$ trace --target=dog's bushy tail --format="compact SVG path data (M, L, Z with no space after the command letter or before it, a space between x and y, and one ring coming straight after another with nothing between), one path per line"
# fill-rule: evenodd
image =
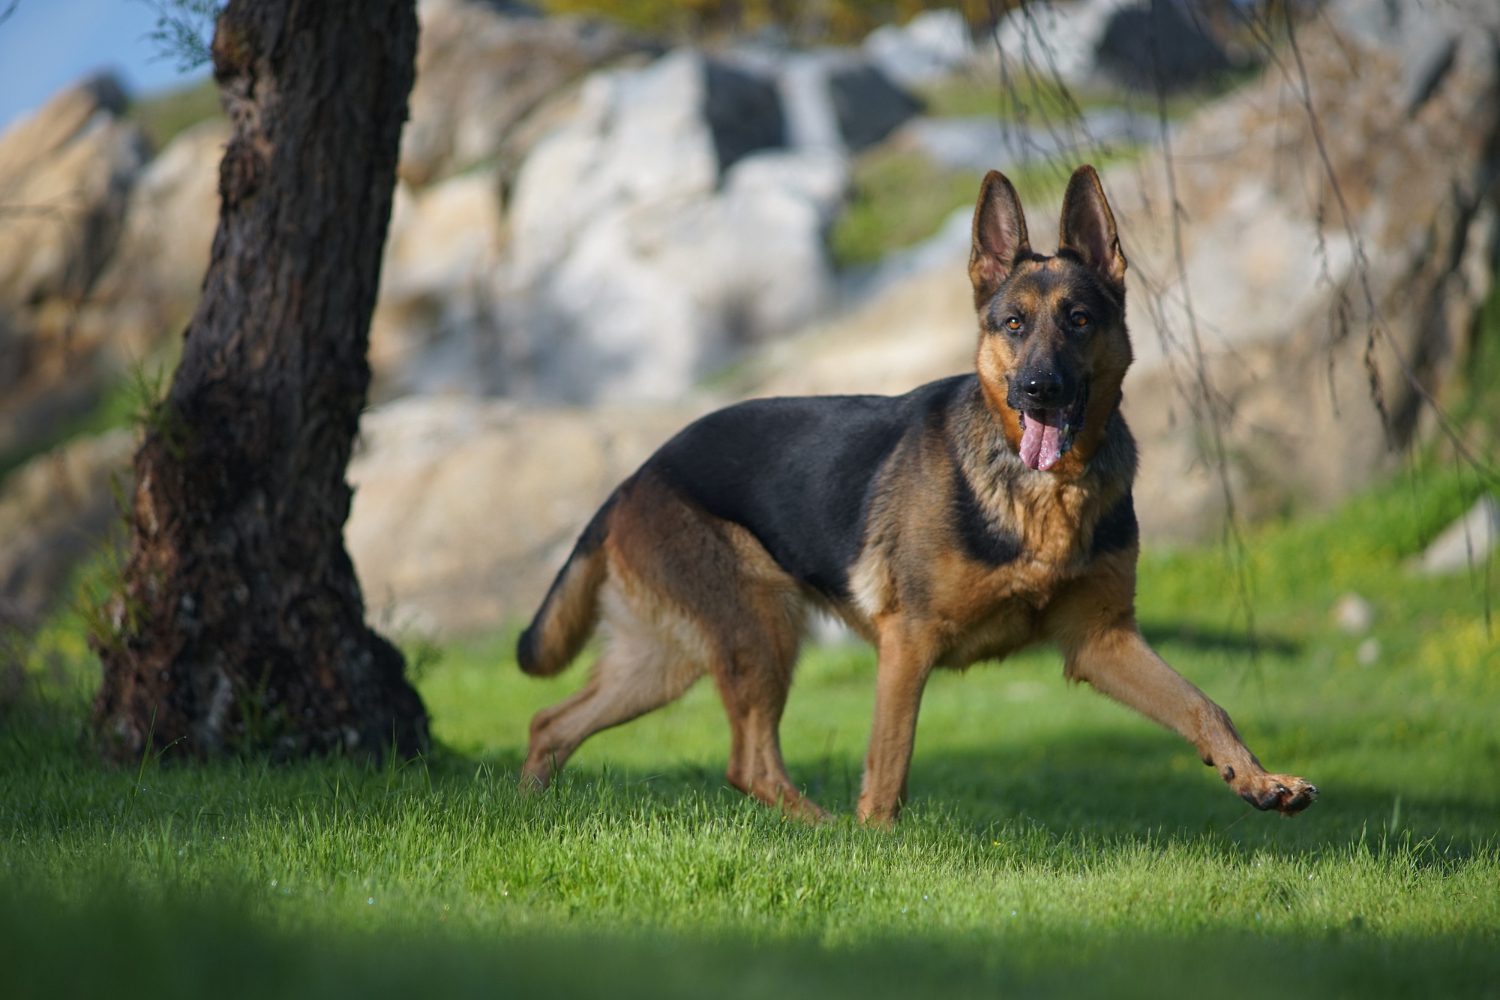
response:
M603 549L609 513L616 500L612 495L595 515L577 541L568 559L557 575L530 625L522 632L517 645L517 659L522 672L535 676L550 676L559 673L573 661L591 634L598 620L598 596L606 575L606 555Z

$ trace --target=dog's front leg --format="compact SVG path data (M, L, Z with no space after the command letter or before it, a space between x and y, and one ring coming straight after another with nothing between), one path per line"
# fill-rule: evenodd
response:
M877 688L872 730L857 812L860 821L871 825L888 826L894 823L906 798L906 787L921 697L936 654L935 644L926 630L893 621L877 622L878 642Z
M1123 613L1107 619L1093 616L1088 629L1064 628L1058 636L1066 659L1066 674L1072 679L1084 681L1103 693L1183 736L1192 743L1205 763L1215 767L1232 790L1260 810L1274 809L1288 815L1301 811L1317 797L1318 788L1300 777L1268 773L1240 738L1228 714L1160 658L1139 633L1132 614ZM1075 616L1071 621L1090 620Z

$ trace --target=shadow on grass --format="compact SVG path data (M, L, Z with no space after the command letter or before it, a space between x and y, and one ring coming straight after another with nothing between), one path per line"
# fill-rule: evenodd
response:
M1252 634L1241 630L1210 629L1188 624L1157 621L1143 621L1138 624L1142 634L1152 646L1175 645L1193 650L1243 654L1266 654L1291 657L1301 652L1302 644L1289 638L1261 630Z
M1066 996L1070 997L1265 996L1478 995L1493 989L1498 966L1493 933L1376 937L1341 928L1314 934L1066 935L1009 926L986 932L908 934L839 945L799 935L763 939L666 931L608 934L586 928L512 932L481 925L454 932L440 926L438 913L417 914L367 930L292 925L267 917L246 895L227 888L143 899L139 889L102 884L85 904L67 903L0 878L0 935L11 957L0 966L0 992L9 997L239 997L586 996L670 998L798 996L921 997Z
M1443 858L1459 860L1493 850L1500 839L1495 802L1444 794L1439 786L1396 788L1348 782L1321 782L1322 796L1309 810L1292 818L1257 811L1232 794L1211 769L1199 765L1191 752L1169 736L1148 732L1139 737L1091 735L1048 744L1002 745L989 752L917 751L910 779L911 797L902 822L941 837L1003 838L1019 828L1044 830L1050 840L1089 840L1103 844L1166 839L1195 842L1227 855L1259 850L1277 856L1317 854L1388 842L1427 843ZM666 811L695 812L706 797L730 808L742 797L728 786L718 766L674 766L648 770L574 763L559 776L557 787L545 793L585 808L601 786ZM827 757L788 762L794 781L836 818L851 815L860 780L860 761ZM521 753L503 752L472 759L453 754L440 755L441 767L469 774L481 761L497 781L511 782L519 772ZM1319 782L1315 761L1307 761L1309 777Z

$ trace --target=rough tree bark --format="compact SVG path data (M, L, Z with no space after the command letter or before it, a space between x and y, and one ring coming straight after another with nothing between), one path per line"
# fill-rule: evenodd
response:
M365 625L362 593L341 537L352 495L344 476L368 384L367 341L393 192L398 143L413 77L417 29L414 0L233 0L219 19L212 46L214 69L234 129L220 168L221 215L199 307L186 330L182 362L136 456L131 544L121 586L93 640L105 668L93 721L106 756L127 761L154 747L201 756L252 749L287 757L336 751L411 753L427 744L427 717L396 648Z

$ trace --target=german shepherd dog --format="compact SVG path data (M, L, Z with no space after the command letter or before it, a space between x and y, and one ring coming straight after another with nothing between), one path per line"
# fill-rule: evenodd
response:
M668 704L705 673L712 674L727 712L731 736L727 781L756 799L809 819L825 814L792 783L780 754L779 727L809 609L831 611L876 645L878 655L874 719L856 815L865 823L890 824L904 803L919 702L934 667L962 668L1046 639L1061 647L1068 679L1084 682L1186 738L1237 794L1257 808L1294 814L1313 802L1318 789L1300 777L1268 773L1241 741L1227 713L1160 659L1141 637L1133 615L1138 536L1132 493L1137 450L1119 410L1122 380L1133 354L1125 323L1125 270L1114 218L1092 166L1074 172L1064 197L1057 254L1034 253L1015 189L993 170L982 183L973 224L969 271L980 330L975 373L938 380L898 397L840 396L754 399L707 415L676 435L615 490L586 528L518 644L518 663L529 675L554 675L571 662L602 619L603 649L586 687L533 717L522 783L541 789L588 736Z

